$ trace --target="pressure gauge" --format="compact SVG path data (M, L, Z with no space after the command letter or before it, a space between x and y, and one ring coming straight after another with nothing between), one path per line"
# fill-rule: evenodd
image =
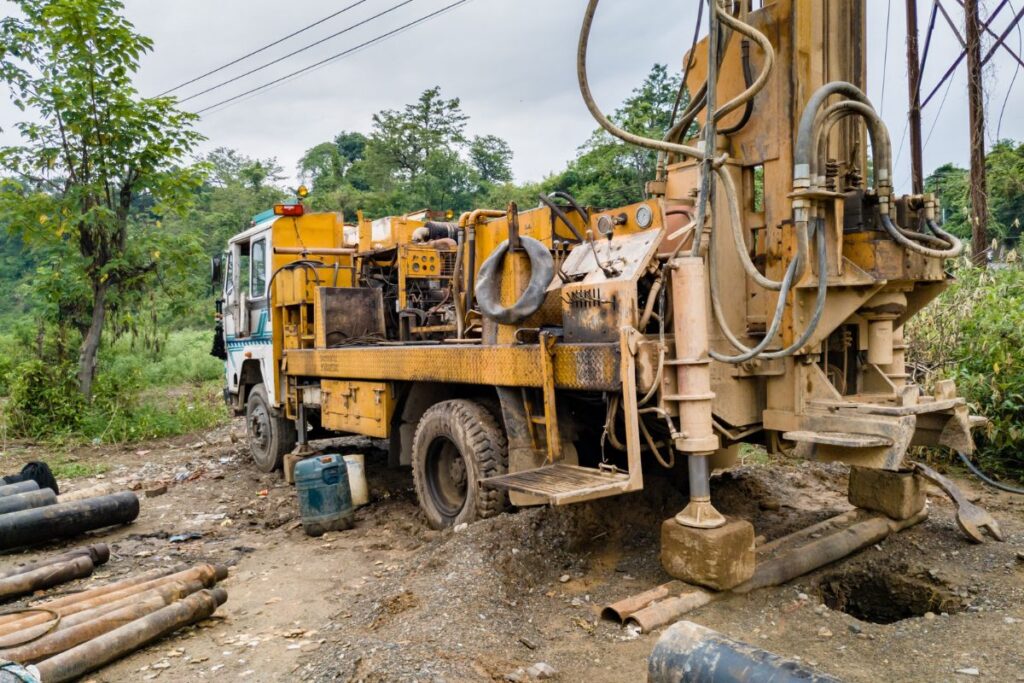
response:
M636 210L635 219L638 226L642 229L648 229L653 223L653 212L650 207L646 205L642 205Z

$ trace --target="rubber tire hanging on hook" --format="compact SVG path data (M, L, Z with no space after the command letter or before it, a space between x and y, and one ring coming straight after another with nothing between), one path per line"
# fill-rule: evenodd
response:
M478 306L485 317L502 324L518 324L538 311L544 302L547 288L554 277L554 262L548 247L533 238L524 236L519 239L530 261L531 275L529 284L516 303L509 307L502 306L500 298L503 260L509 249L508 239L501 243L494 252L482 265L479 271L479 278L475 291Z

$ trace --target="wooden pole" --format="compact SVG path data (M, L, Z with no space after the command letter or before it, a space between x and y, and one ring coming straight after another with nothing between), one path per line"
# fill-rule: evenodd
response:
M972 233L972 257L975 264L984 268L988 260L988 218L985 146L985 120L984 97L982 78L981 25L979 18L978 0L964 0L965 20L965 34L968 68L968 92L970 121L970 194Z
M919 38L917 0L906 0L907 46L908 80L910 99L908 121L911 151L912 181L912 193L917 194L924 193L923 151L920 88L921 71L920 66Z

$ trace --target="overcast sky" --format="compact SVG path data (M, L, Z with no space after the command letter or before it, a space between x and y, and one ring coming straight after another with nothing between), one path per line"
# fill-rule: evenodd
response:
M508 140L515 153L516 180L536 180L563 167L595 126L578 93L575 74L575 46L585 0L472 0L446 14L256 96L204 114L198 128L208 139L203 148L228 146L255 157L275 156L291 175L303 151L343 130L369 131L372 112L402 106L428 87L439 85L447 97L460 97L473 134L495 134ZM238 57L344 7L356 0L165 0L126 0L128 15L139 31L155 40L155 51L144 58L137 85L143 95L154 95ZM602 108L612 111L659 61L677 69L689 43L698 0L605 0L600 8L593 35L590 63L592 84ZM889 124L896 148L905 137L906 89L904 3L898 0L868 0L870 73L869 93ZM387 15L264 70L182 105L197 110L315 63L450 4L454 0L413 0ZM926 170L950 160L966 166L968 150L965 68L961 66L938 118L944 90L925 112ZM1024 140L1024 73L1011 88L1017 63L1000 50L987 74L990 118L987 133L994 141L1005 96L1011 94L999 135ZM397 5L402 0L367 0L358 7L238 65L178 91L182 98ZM926 94L959 52L957 40L940 18L924 82ZM19 114L6 100L0 106L0 142L15 142L9 127ZM905 143L895 175L904 190L909 182L909 154ZM922 43L932 1L919 0ZM1015 12L1008 7L992 26L1000 34ZM890 5L888 71L884 71L887 9ZM1008 42L1017 50L1021 40L1015 31Z

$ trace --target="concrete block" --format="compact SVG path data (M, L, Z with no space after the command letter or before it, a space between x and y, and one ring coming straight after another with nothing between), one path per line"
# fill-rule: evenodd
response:
M926 502L925 490L921 480L911 472L894 471L852 466L849 480L848 499L852 505L872 511L880 512L895 520L909 519L924 509Z
M697 529L680 525L673 517L663 522L661 537L661 562L667 573L680 580L718 590L729 590L753 577L756 562L755 551L755 538L753 526L745 520L728 518L726 525L715 529Z

